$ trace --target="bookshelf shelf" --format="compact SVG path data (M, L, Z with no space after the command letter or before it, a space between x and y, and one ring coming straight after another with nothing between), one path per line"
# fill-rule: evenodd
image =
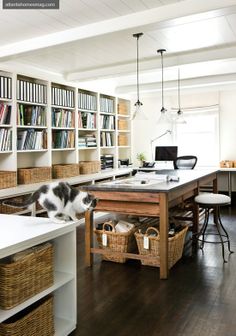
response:
M53 127L50 129L55 130L75 130L75 128L73 127Z
M4 124L0 124L0 128L12 128L12 125Z
M30 76L19 73L0 70L0 153L6 155L1 155L0 170L15 170L19 168L51 166L55 164L71 164L83 161L101 161L103 156L105 162L104 169L118 168L118 159L131 158L131 137L130 104L128 100L107 94L83 89L63 82L55 82L49 78L40 78L32 72ZM6 105L10 112L8 118L2 118L1 124L1 110ZM7 79L7 90L1 94L1 76ZM119 147L119 139L122 135L127 137L127 145ZM127 121L127 129L119 130L118 120Z
M48 105L45 103L38 103L26 101L21 100L17 100L17 102L18 104L29 105L41 106L45 107Z
M86 147L84 148L78 148L79 151L84 150L94 150L98 148L99 147Z
M75 150L75 147L71 148L52 148L52 151L56 152L59 151L71 151Z
M17 125L17 129L47 129L47 126L42 126L28 125Z
M36 152L34 153L41 152L45 152L49 150L47 149L28 149L24 150L17 150L17 153L29 153Z
M73 110L76 108L72 107L57 105L51 105L52 108L62 109L69 110Z
M0 151L0 154L8 154L13 153L13 151Z
M12 102L12 99L6 98L4 98L0 97L0 102L10 102L8 103Z

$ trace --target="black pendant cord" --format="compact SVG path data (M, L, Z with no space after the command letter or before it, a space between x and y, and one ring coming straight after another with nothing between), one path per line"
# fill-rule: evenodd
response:
M179 109L178 113L181 113L181 108L180 105L181 107L180 98L180 70L178 67L178 101Z
M135 33L137 34L133 34L133 38L134 36L137 40L137 46L136 57L137 55L136 62L136 67L137 83L137 101L135 105L142 105L142 104L139 99L140 98L139 87L139 38L144 34L142 33Z
M162 96L162 107L161 112L164 112L162 113L166 112L166 109L164 107L164 72L163 57L163 52L167 51L165 50L167 49L160 49L156 51L161 54L161 62L162 78L161 84Z

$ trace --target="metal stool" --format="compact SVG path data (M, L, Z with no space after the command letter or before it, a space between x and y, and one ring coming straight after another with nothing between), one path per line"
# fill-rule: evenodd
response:
M195 197L195 202L201 207L205 209L205 217L203 225L200 231L197 236L197 239L202 242L200 248L203 249L204 247L204 243L216 243L221 244L222 248L222 254L223 260L226 264L224 249L224 243L228 242L228 249L230 253L234 253L230 249L230 242L228 234L222 223L220 216L220 206L229 205L231 202L231 197L221 194L208 193L204 193ZM209 219L209 214L211 209L215 209L215 224L217 231L216 233L207 233L206 230L208 225ZM209 241L204 238L208 235L216 235L220 237L220 241Z

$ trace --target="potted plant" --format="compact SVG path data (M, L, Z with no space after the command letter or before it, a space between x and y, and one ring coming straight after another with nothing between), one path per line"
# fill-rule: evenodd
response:
M146 157L144 153L142 152L140 153L138 153L136 157L140 164L140 167L143 167L143 163L146 161Z

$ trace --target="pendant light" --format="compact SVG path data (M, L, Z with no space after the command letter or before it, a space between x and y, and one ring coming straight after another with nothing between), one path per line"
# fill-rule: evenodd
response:
M161 114L160 118L158 120L158 124L163 123L169 123L171 122L170 119L167 114L167 110L164 106L164 75L163 58L163 53L166 52L166 49L159 49L158 48L157 53L160 53L161 57L161 66L162 76L161 83L162 101L162 106L161 111L160 109Z
M176 124L186 124L186 122L184 118L183 117L183 111L181 110L180 93L180 70L178 67L178 107L177 116L175 120L174 120Z
M146 120L147 118L142 108L143 105L141 101L140 102L139 87L139 38L144 34L142 33L137 33L132 35L137 39L137 51L136 56L137 56L136 60L137 70L136 74L137 76L137 100L135 104L134 103L135 109L135 110L133 114L132 119L141 120Z

